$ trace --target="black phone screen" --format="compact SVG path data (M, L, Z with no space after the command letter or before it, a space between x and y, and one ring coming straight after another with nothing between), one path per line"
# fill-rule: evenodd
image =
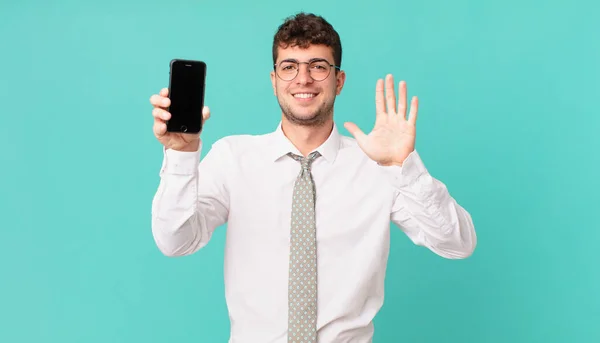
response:
M206 71L206 64L200 61L178 60L172 60L170 70L169 95L171 104L168 110L171 114L171 118L167 123L167 131L174 132L199 133L202 127L202 110L204 106L204 94Z

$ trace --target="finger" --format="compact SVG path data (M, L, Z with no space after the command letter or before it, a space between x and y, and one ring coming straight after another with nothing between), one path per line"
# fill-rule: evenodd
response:
M153 130L156 137L160 137L166 134L167 130L167 124L159 120L155 120L153 127Z
M394 80L392 75L389 73L386 77L386 97L387 113L390 114L395 114L396 112L396 101L394 89Z
M416 121L418 112L418 97L414 96L413 95L411 102L411 107L409 115L408 122L413 125L416 125Z
M355 124L351 122L346 122L345 124L344 122L344 127L352 134L359 144L361 144L366 138L366 136L360 128Z
M202 113L203 117L203 121L205 121L209 119L210 117L210 111L209 107L205 106L204 105Z
M376 114L378 115L383 114L385 113L384 92L384 82L382 79L378 79L376 85L375 99L376 109Z
M398 115L403 119L405 119L406 115L407 101L407 86L405 81L401 81L399 84L399 96L398 111Z
M170 112L167 111L158 107L156 107L152 110L152 114L155 119L160 119L158 120L166 121L170 119L172 117L171 116Z
M157 107L166 108L170 106L170 99L162 96L160 95L155 94L150 97L150 103L155 107Z
M169 92L168 88L162 88L159 94L163 97L168 97L169 93Z

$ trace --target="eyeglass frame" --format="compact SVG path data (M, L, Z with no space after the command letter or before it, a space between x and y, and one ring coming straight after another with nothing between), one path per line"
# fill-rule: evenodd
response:
M318 62L325 62L336 71L340 71L342 69L338 66L330 63L327 59L323 58L313 58L306 62L300 62L294 59L286 59L274 64L273 66L275 74L283 81L288 82L293 81L298 75L300 71L300 64L307 64L309 67L311 63ZM295 76L288 80L284 79L278 74L277 70L277 66L285 62L292 62L298 64L298 69ZM315 80L311 73L309 68L309 75L314 81L319 82L324 80L328 78L331 73L330 69L328 75L324 78L320 80Z

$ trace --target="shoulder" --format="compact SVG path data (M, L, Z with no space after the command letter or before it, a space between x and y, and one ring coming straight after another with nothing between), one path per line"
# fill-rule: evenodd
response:
M238 134L225 136L218 139L211 144L211 150L217 150L221 152L227 151L233 155L242 155L249 152L260 151L262 147L268 146L269 139L271 135L269 132L265 134Z
M340 153L344 154L354 161L360 164L371 164L372 161L370 159L359 146L358 143L354 137L340 135Z
M360 149L356 140L354 137L342 135L340 132L340 149L348 149L352 150L356 149Z

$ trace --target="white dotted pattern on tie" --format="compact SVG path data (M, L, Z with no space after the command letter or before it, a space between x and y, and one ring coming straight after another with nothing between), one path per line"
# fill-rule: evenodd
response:
M316 342L317 283L316 239L315 216L315 191L310 169L313 160L321 155L317 152L313 152L306 158L291 154L288 155L301 163L301 170L294 187L290 238L291 242L290 249L288 304L288 342L300 343L311 342Z

